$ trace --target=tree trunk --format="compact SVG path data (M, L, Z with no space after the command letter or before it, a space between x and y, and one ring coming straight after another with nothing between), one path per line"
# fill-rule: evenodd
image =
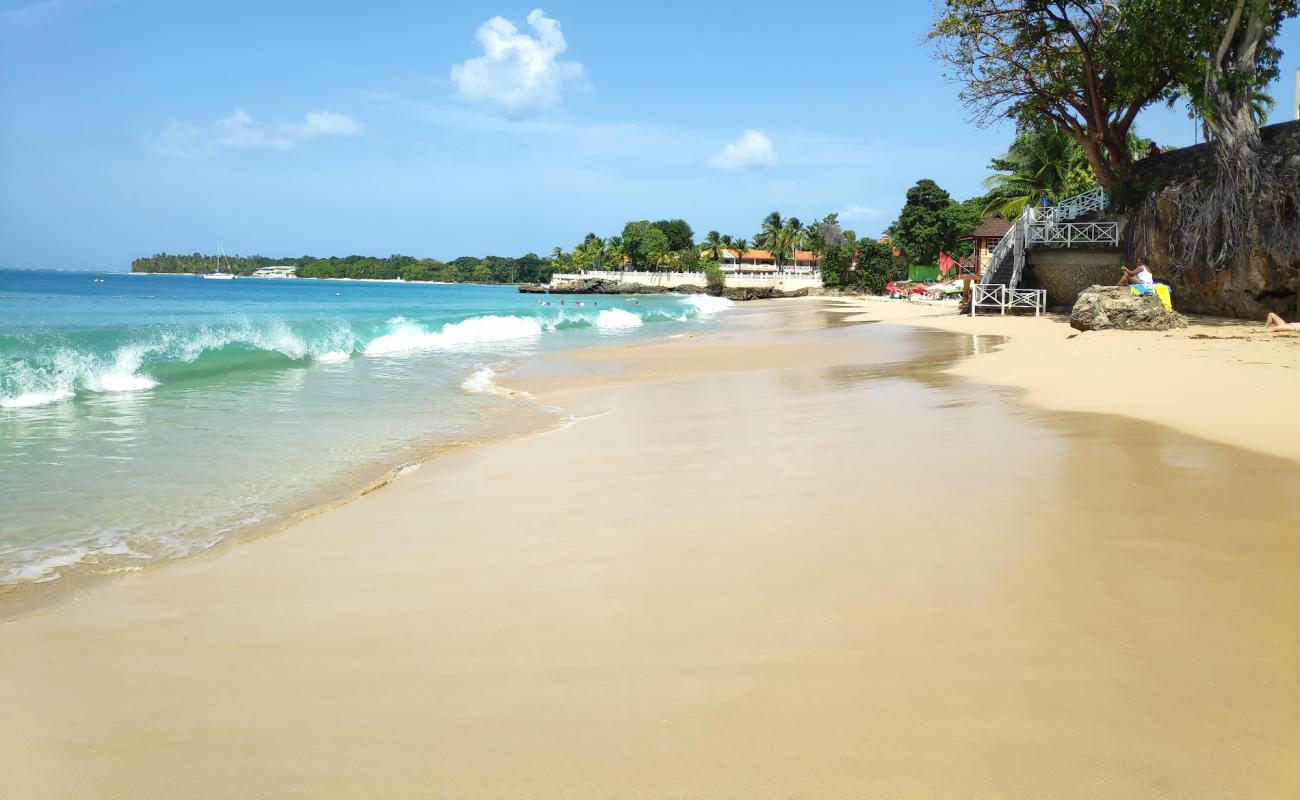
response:
M1067 131L1080 145L1093 171L1099 185L1109 194L1113 194L1123 181L1125 176L1116 171L1115 167L1103 154L1105 146L1100 135L1086 134L1079 136Z
M1205 81L1205 99L1208 106L1205 122L1215 137L1215 148L1221 163L1250 167L1256 164L1262 143L1252 103L1252 91L1257 72L1257 57L1270 32L1268 0L1238 0L1219 48L1208 66Z

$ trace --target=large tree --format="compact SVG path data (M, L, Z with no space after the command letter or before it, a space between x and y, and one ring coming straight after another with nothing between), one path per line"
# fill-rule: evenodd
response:
M1274 43L1282 22L1300 12L1300 0L1201 0L1197 16L1203 22L1199 27L1199 67L1204 79L1198 88L1193 75L1188 94L1200 109L1221 150L1238 159L1254 160L1260 150L1259 119L1260 101L1272 102L1262 91L1279 73L1278 63L1281 53Z
M668 249L675 251L690 249L694 248L693 233L692 227L684 220L679 218L668 220L658 220L651 224L666 236L668 242Z
M953 252L958 238L969 233L979 222L979 203L963 204L955 203L949 194L930 179L923 179L907 191L905 203L898 218L890 228L891 240L906 253L911 264L934 265L941 250Z
M1282 22L1300 13L1300 0L1148 0L1166 8L1187 32L1196 59L1182 80L1181 95L1200 111L1211 134L1212 165L1190 180L1183 180L1148 194L1128 241L1131 247L1141 247L1152 231L1169 227L1168 266L1175 274L1190 269L1220 270L1241 262L1249 253L1270 252L1279 264L1291 264L1300 253L1300 171L1277 152L1265 152L1259 131L1263 111L1271 102L1265 88L1279 73L1280 51L1275 43ZM1175 209L1172 227L1161 205Z
M647 269L658 264L662 259L664 254L671 250L669 239L661 229L644 220L628 222L623 229L622 238L622 248L626 256L631 259L633 266L639 269Z
M1128 135L1140 111L1158 100L1167 99L1196 63L1196 48L1187 31L1172 28L1183 25L1182 12L1216 0L943 0L930 34L951 78L961 86L961 97L977 123L986 124L1008 117L1027 129L1050 122L1079 143L1100 184L1111 191L1133 178L1133 159L1128 147Z

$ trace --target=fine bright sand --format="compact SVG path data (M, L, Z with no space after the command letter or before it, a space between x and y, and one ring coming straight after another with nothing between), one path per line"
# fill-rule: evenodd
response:
M1202 325L1188 334L1072 335L1058 320L972 320L904 303L806 301L738 306L719 333L570 354L502 379L578 417L554 432L451 452L380 490L275 535L102 585L74 600L0 625L0 796L7 798L445 797L449 798L1284 797L1300 795L1300 545L1300 435L1293 421L1300 341L1253 338L1239 326Z

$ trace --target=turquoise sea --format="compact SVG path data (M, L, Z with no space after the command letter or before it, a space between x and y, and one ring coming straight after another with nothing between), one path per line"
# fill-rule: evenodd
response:
M574 298L562 298L520 294L512 287L275 279L204 280L193 276L74 272L0 271L0 545L0 589L59 579L75 572L111 573L205 550L234 534L273 527L300 512L346 496L448 446L534 429L555 422L559 414L503 389L497 381L544 351L669 335L699 328L725 309L726 301L705 297Z

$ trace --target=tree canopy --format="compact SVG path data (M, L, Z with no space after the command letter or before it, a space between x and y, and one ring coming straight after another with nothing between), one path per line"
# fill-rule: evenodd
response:
M890 230L891 239L908 257L911 263L929 265L937 263L939 251L959 253L958 240L980 224L985 198L976 198L965 203L958 203L932 179L922 179L907 191L905 203Z
M549 282L554 268L544 259L531 253L519 258L492 256L483 258L461 257L447 263L431 258L417 259L411 256L395 255L384 258L357 255L321 258L307 256L272 259L264 256L222 256L221 266L237 275L250 275L257 269L273 265L294 265L300 278L348 278L352 279L495 283ZM188 255L159 253L149 257L135 259L131 266L133 272L200 274L217 270L217 256L195 253Z
M977 123L986 124L1008 117L1027 130L1051 122L1079 144L1100 185L1112 190L1132 176L1133 157L1128 148L1128 135L1140 111L1156 101L1169 98L1195 67L1196 49L1187 36L1170 35L1169 20L1189 6L1204 5L1210 0L943 0L930 34L941 59L948 65L948 75L962 87L960 95Z
M694 248L693 232L691 227L685 220L679 218L668 220L659 220L651 223L652 227L656 228L664 234L668 242L668 250L675 251L684 251Z

